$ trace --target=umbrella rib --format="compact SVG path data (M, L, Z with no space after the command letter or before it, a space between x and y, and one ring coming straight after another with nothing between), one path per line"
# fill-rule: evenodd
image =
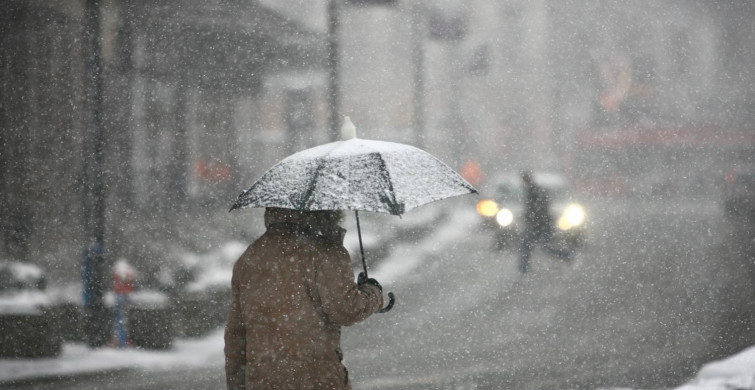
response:
M456 178L453 179L468 190L473 194L477 194L479 192L475 188L460 176ZM429 156L433 159L437 162L437 163L446 168L452 171L454 170L451 168L445 163L436 157L432 155Z
M318 163L314 173L308 183L306 192L305 192L300 201L298 207L299 210L306 210L307 204L310 203L310 199L315 190L316 184L322 170L325 163L325 158L323 158L318 161Z
M391 176L387 168L387 164L383 158L381 153L377 152L375 154L377 155L380 172L385 176L388 187L389 194L389 198L387 199L391 209L391 214L397 215L401 215L404 211L404 204L399 204L396 199Z
M343 141L341 141L336 143L328 150L324 153L318 162L317 166L313 175L307 187L307 190L302 197L299 206L298 204L299 209L304 210L306 209L308 203L310 203L310 199L316 188L316 183L320 176L320 172L321 172L327 160L327 157L331 155L334 151L343 145Z
M298 209L302 210L306 210L311 197L315 190L317 181L328 157L339 147L343 145L343 142L333 146L331 149L324 153L320 160L318 161L317 166L314 173L308 183L306 191L299 202Z
M390 208L390 213L394 215L400 215L404 213L404 205L399 203L396 199L391 176L387 168L387 165L381 154L380 150L374 148L362 142L358 139L354 139L347 141L343 141L325 154L329 155L333 153L339 148L344 146L348 142L356 142L363 148L371 150L372 151L368 154L377 156L377 163L379 167L379 171L385 177L389 193L386 198L386 202Z

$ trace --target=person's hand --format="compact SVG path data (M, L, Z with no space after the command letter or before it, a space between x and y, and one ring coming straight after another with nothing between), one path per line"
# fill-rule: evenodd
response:
M358 276L357 281L358 285L370 284L376 286L381 292L382 294L382 287L378 281L376 279L372 278L367 278L364 272L360 272Z

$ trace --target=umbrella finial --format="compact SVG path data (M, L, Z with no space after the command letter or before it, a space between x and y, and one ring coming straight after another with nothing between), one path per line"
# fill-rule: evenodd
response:
M341 136L342 140L347 140L351 139L356 138L356 128L349 116L345 116L343 124L341 130Z

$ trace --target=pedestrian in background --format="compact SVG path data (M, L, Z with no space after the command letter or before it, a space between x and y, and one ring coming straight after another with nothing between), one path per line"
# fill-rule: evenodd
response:
M345 230L339 226L343 214L339 211L299 211L268 207L265 212L266 232L245 251L234 266L232 280L232 300L225 330L225 364L228 389L351 389L340 345L341 327L351 325L365 319L383 307L382 288L376 280L366 278L362 273L355 283L349 255L343 245Z
M114 312L114 319L116 338L116 344L118 348L125 348L130 344L127 329L127 306L129 302L129 296L134 290L134 286L135 272L132 266L124 259L120 259L114 264L113 271L113 291L115 295Z
M552 246L553 219L550 213L550 201L546 192L543 188L536 183L530 171L522 171L521 176L525 190L525 197L524 228L521 239L519 255L519 271L524 274L528 272L531 254L537 244L541 244L543 248L550 254L569 261L571 255L569 252L558 249Z

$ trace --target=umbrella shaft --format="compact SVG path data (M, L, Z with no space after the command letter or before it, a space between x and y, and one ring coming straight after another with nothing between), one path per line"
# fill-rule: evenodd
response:
M368 276L366 263L364 253L362 241L360 224L359 219L358 212L359 211L355 210L356 221L357 225L358 235L360 248L361 258L362 260L365 277L365 278Z

